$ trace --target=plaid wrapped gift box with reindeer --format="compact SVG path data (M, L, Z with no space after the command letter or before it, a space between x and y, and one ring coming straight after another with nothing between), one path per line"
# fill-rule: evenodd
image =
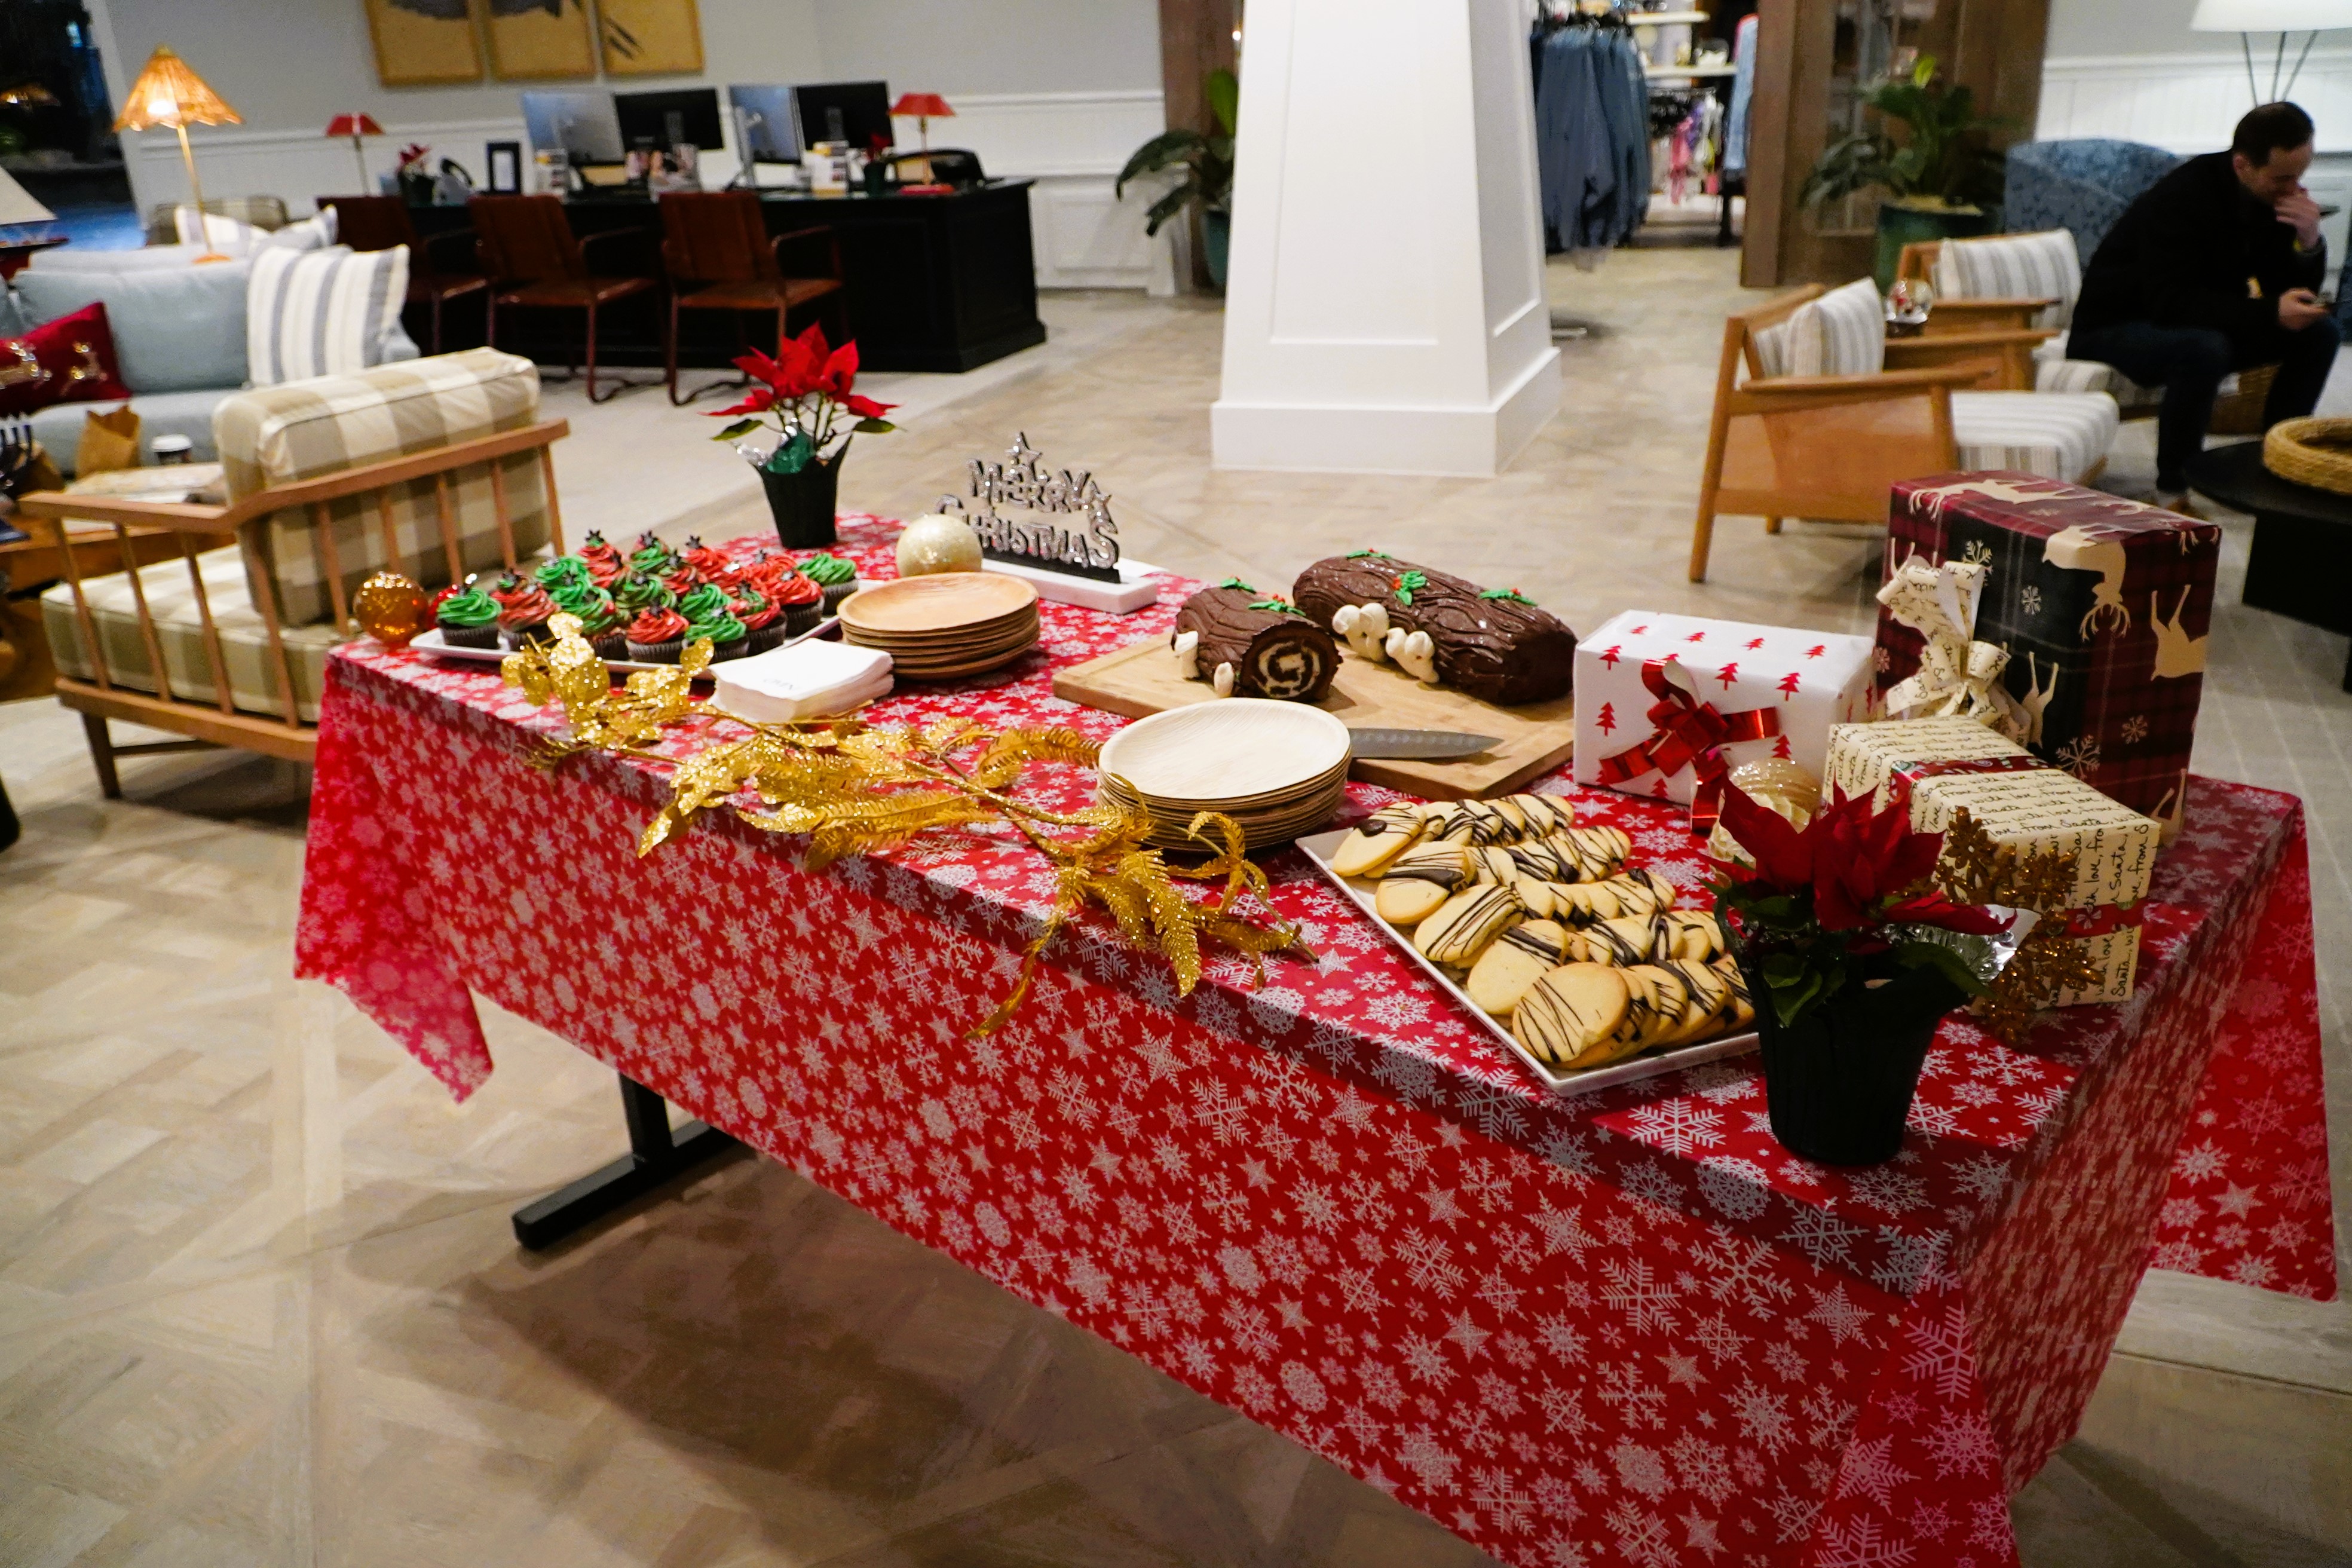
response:
M1948 475L1899 483L1892 496L1885 572L1890 579L1906 560L1981 562L1988 567L1972 637L2010 655L2000 680L2023 710L2031 752L2132 809L2158 819L2168 840L2177 831L2200 702L2221 537L2219 526L2081 487L2012 471ZM1922 634L1882 608L1876 634L1877 678L1882 692L1919 672Z

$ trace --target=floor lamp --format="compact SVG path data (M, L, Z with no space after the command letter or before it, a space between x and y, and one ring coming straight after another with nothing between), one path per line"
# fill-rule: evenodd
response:
M131 89L125 108L114 125L117 132L169 126L177 133L203 236L204 250L192 259L198 263L228 260L229 257L214 249L200 183L186 128L190 124L242 123L241 118L168 47L157 48Z
M2279 100L2291 93L2320 31L2352 27L2352 0L2200 0L2190 24L2192 31L2239 33L2251 93L2256 103ZM2256 80L2249 35L2256 31L2278 33L2270 97L2265 100ZM2308 34L2293 69L2281 79L2290 33L2305 30Z

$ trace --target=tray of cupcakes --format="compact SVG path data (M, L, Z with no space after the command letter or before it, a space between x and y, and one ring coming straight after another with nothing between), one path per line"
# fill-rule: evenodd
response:
M1357 828L1300 840L1299 845L1342 893L1378 922L1414 963L1533 1069L1555 1093L1579 1094L1755 1049L1752 1004L1712 913L1678 907L1679 889L1654 871L1627 866L1631 840L1612 826L1576 827L1570 803L1557 797L1519 794L1490 801L1403 803L1383 807Z
M799 559L774 548L740 558L691 539L677 549L647 533L625 554L592 531L579 551L535 563L528 573L474 576L444 591L436 604L436 626L410 644L424 652L492 662L548 634L547 622L557 612L576 615L599 655L614 668L633 669L676 665L687 642L707 637L714 642L714 663L761 652L830 630L841 602L865 586L847 560L824 552Z

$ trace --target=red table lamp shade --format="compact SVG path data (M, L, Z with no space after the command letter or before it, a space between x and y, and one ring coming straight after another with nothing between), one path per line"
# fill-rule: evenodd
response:
M889 112L897 117L939 118L952 117L954 112L944 99L936 93L903 93Z
M384 135L382 128L370 115L346 113L334 116L323 134L331 136Z

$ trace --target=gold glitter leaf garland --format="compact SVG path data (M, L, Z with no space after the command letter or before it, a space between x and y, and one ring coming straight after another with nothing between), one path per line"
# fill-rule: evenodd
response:
M560 702L571 732L543 741L524 760L544 769L592 750L672 766L673 795L643 831L638 852L648 854L684 830L701 811L724 805L761 830L810 836L806 867L818 871L845 856L887 847L935 830L997 821L1011 826L1055 867L1055 897L1042 931L1027 947L1013 990L972 1033L986 1034L1008 1020L1026 994L1045 950L1088 902L1101 906L1128 946L1163 956L1173 969L1180 994L1189 994L1201 979L1203 938L1262 960L1267 953L1305 947L1295 926L1275 923L1265 908L1267 879L1245 856L1242 830L1230 817L1203 812L1187 828L1212 854L1198 867L1172 867L1145 843L1150 819L1108 804L1063 814L1022 799L1015 791L1030 763L1096 767L1097 745L1067 727L997 731L968 718L939 719L922 729L870 727L849 717L762 724L690 700L690 680L710 659L708 639L688 644L678 667L635 672L618 692L572 615L550 619L556 640L509 656L503 678L535 703ZM741 731L680 758L653 749L667 731ZM1222 881L1223 887L1200 901L1185 897L1179 880Z
M2000 843L1965 809L1959 809L1948 826L1935 880L1954 902L1966 905L1992 904L2059 915L2065 910L2075 888L2077 854L2053 850L2020 850ZM2100 973L2079 941L2066 934L2063 919L2044 919L2036 924L1975 1008L1988 1030L2012 1047L2023 1044L2037 1011L2053 1005L2067 990L2092 989L2100 984Z

